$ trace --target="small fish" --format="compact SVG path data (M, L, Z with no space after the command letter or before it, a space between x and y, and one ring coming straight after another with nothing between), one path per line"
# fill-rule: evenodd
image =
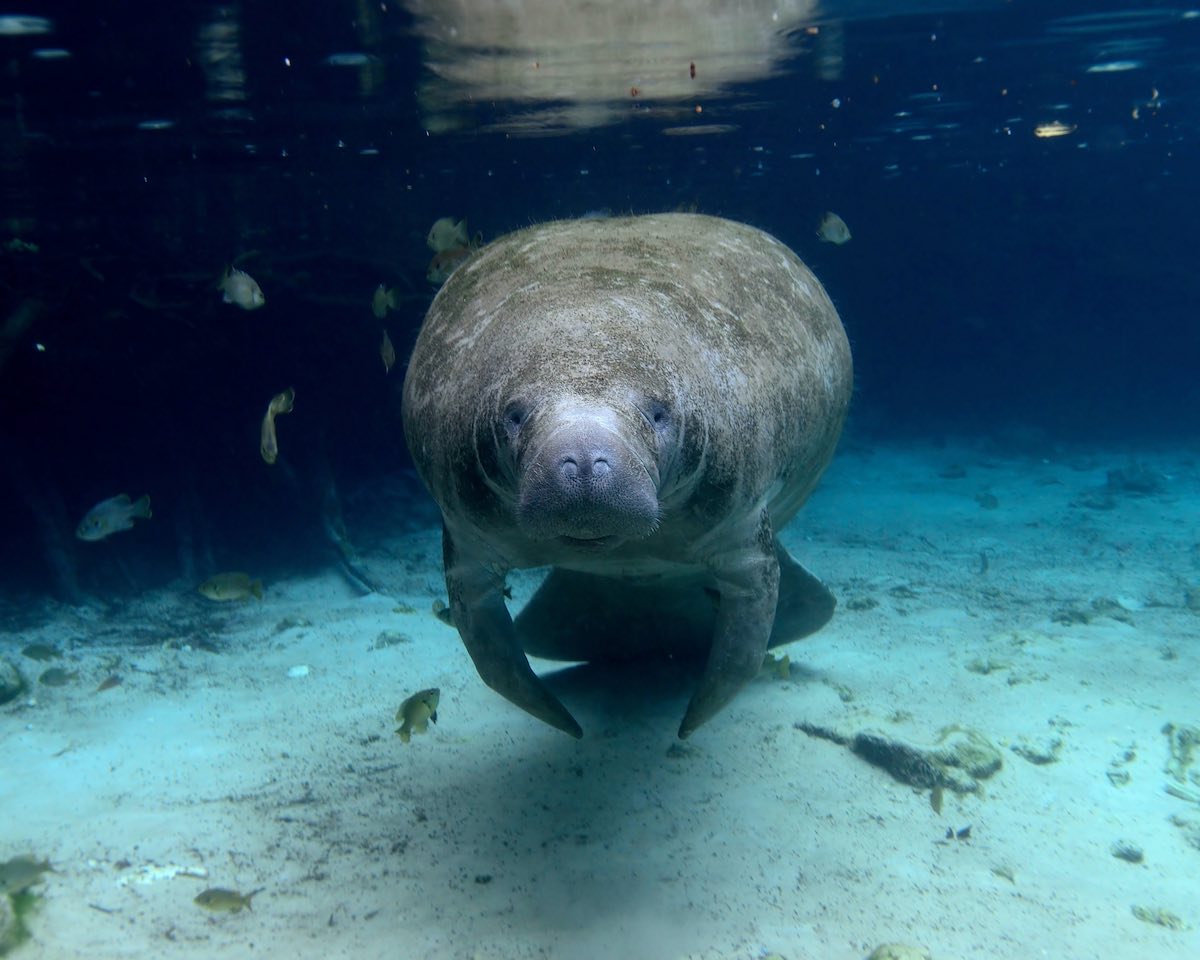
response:
M1078 127L1074 124L1069 124L1058 121L1051 121L1053 122L1038 124L1034 129L1034 136L1041 139L1056 138L1066 136L1074 132Z
M453 620L451 611L447 604L440 599L434 599L432 607L432 612L440 621L449 626L453 626Z
M271 464L275 463L278 455L278 445L274 419L280 414L293 412L295 389L289 388L274 396L270 402L262 421L260 433L260 453L266 463Z
M430 688L418 692L403 701L396 714L396 721L402 725L395 731L404 743L409 743L413 732L426 733L429 721L437 723L437 710L440 699L440 688Z
M469 246L464 245L442 251L434 255L429 264L427 271L427 279L432 283L440 285L449 277L451 273L467 259L474 250Z
M35 643L24 647L20 652L26 657L35 660L44 662L55 659L61 658L62 654L56 647L46 644Z
M443 217L434 222L427 236L427 246L437 254L457 247L469 246L469 237L467 223L465 218L455 222L452 217Z
M13 857L0 865L0 895L15 895L21 893L39 881L43 873L54 872L48 860L38 861L32 854L24 854Z
M831 211L825 213L817 229L816 233L822 242L828 242L837 245L843 245L851 239L851 233L848 227L841 217Z
M79 675L77 671L68 671L62 668L55 667L47 670L42 673L39 678L39 682L45 686L54 687L62 687L67 685L77 679Z
M103 692L121 685L123 678L118 674L111 674L102 681L97 687L96 692Z
M768 652L765 657L762 670L767 671L778 680L789 680L791 675L790 655L784 654L777 656L775 654Z
M260 600L263 596L263 585L261 579L251 579L248 574L241 572L229 572L218 574L202 583L197 589L200 594L210 600L218 602L239 601L248 599L252 596Z
M395 350L388 333L386 329L382 332L382 338L380 346L380 356L385 368L385 373L389 373L396 360Z
M83 518L76 531L77 538L89 542L99 541L114 533L131 529L135 518L148 519L152 516L149 495L144 495L135 502L131 502L129 495L121 494L96 504Z
M936 814L940 815L943 807L944 797L944 788L940 784L933 787L930 794L930 804L931 808Z
M222 912L237 913L244 909L252 911L251 899L266 888L259 888L249 893L244 895L237 891L224 888L209 888L197 895L193 902L205 909L214 912Z
M217 288L223 291L223 302L232 303L247 311L261 308L265 303L265 297L258 283L248 274L241 270L234 268L228 268Z
M389 311L394 311L399 306L395 288L385 288L384 284L379 284L373 296L372 303L372 311L377 319L385 319Z

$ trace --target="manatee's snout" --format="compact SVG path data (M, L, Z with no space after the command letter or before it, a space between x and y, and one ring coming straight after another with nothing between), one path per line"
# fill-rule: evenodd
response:
M540 448L521 476L517 517L522 529L531 539L543 540L556 538L598 544L647 536L656 528L660 516L655 481L628 444L615 429L596 421L566 425L555 431Z

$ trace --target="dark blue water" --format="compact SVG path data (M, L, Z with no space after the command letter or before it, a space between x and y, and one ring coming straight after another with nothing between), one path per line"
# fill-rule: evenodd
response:
M1085 443L1120 447L1194 441L1200 400L1200 289L1193 238L1200 218L1200 15L1181 6L1096 4L829 4L772 20L747 3L739 22L694 5L700 30L612 12L597 23L527 4L532 21L492 35L493 5L413 3L28 4L0 21L0 165L0 326L0 574L11 597L117 595L228 566L296 568L329 562L324 524L332 489L357 540L437 520L411 475L397 412L405 359L435 287L426 280L426 231L438 216L465 217L487 240L528 223L604 209L617 213L691 209L753 223L785 240L816 270L838 306L854 347L858 390L849 430L866 441L947 436L1014 438L1034 449ZM91 504L120 492L152 494L155 519L94 549L73 540L74 527ZM281 462L268 468L258 455L258 424L269 397L292 385L297 411L280 421ZM235 261L262 284L268 305L250 313L222 303L215 284ZM384 321L400 361L385 375L370 296L380 282L400 291L400 308ZM854 234L846 246L819 243L814 230L826 209L842 215Z

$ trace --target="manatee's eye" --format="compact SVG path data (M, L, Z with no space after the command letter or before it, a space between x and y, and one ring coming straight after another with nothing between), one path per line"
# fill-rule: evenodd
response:
M646 400L641 407L642 415L653 428L659 432L667 430L671 425L671 412L665 403L655 400Z
M523 426L528 418L528 408L521 402L514 401L506 407L503 416L503 424L506 431L510 436L515 435Z

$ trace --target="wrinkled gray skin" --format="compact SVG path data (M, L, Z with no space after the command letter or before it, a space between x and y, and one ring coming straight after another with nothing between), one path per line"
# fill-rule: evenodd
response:
M451 276L430 307L411 359L404 390L403 421L414 463L443 511L445 571L451 615L484 682L526 711L575 737L582 733L575 719L531 670L525 652L576 661L670 654L707 658L678 734L683 738L721 709L759 670L768 648L819 628L833 612L833 596L780 548L773 535L806 500L832 456L849 401L852 379L850 349L836 311L816 278L788 248L758 229L711 216L667 215L545 223L500 238L478 252ZM508 570L549 565L556 568L513 625L502 594Z

